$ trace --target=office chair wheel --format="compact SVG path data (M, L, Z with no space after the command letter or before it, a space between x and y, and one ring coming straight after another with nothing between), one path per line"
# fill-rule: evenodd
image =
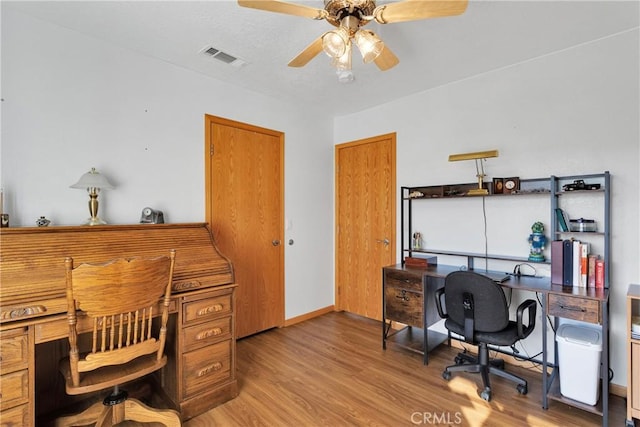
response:
M451 376L451 372L450 372L446 370L442 372L442 375L443 379L448 380L446 381L450 380Z
M454 362L456 365L460 365L464 364L465 360L465 359L460 356L456 356L454 360Z
M522 395L526 395L528 393L528 389L527 385L519 384L518 386L517 384L517 389L518 393Z
M480 397L487 402L491 400L491 392L490 388L487 387L480 393Z

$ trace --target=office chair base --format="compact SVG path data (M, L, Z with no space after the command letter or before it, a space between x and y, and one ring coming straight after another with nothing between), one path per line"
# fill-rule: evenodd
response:
M480 373L482 377L484 388L479 394L481 398L489 402L491 398L491 390L489 376L491 374L496 375L516 383L516 389L520 395L527 395L528 389L527 381L522 378L508 372L504 370L504 360L500 359L489 359L486 350L481 350L478 357L468 354L466 351L458 354L454 360L456 364L448 367L443 371L442 376L447 381L451 378L452 372L463 372Z
M73 415L56 419L55 423L55 427L88 425L95 423L95 427L112 426L126 420L141 422L159 422L166 426L173 427L181 426L181 421L179 413L176 410L151 408L143 403L136 399L129 399L112 406L105 405L101 402L96 403L80 414Z

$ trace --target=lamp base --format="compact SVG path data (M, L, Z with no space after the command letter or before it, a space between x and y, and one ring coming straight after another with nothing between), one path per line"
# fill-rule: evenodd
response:
M472 189L467 192L467 195L487 195L489 194L487 189L481 188L483 189L477 188L479 189Z
M95 225L103 225L107 224L107 222L97 217L93 217L95 218L90 218L83 224L92 226Z

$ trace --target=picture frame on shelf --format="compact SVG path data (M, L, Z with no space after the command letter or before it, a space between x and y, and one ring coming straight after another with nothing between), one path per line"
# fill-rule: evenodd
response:
M502 194L503 192L503 178L493 178L493 194Z

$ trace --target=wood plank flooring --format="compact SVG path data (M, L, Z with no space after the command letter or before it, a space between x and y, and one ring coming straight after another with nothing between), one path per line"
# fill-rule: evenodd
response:
M237 345L240 393L237 398L184 423L184 427L283 426L420 426L442 425L480 427L509 426L601 426L603 418L551 400L547 411L541 408L541 374L515 366L510 370L529 380L529 393L524 396L518 394L513 383L492 376L492 401L486 402L477 395L482 382L478 374L455 374L448 383L441 376L444 367L451 364L458 350L442 345L430 353L430 364L424 367L421 355L388 346L386 351L381 348L381 328L379 322L342 312L334 312L285 328L272 330L240 340ZM610 399L609 426L623 426L626 414L624 399L612 395Z

